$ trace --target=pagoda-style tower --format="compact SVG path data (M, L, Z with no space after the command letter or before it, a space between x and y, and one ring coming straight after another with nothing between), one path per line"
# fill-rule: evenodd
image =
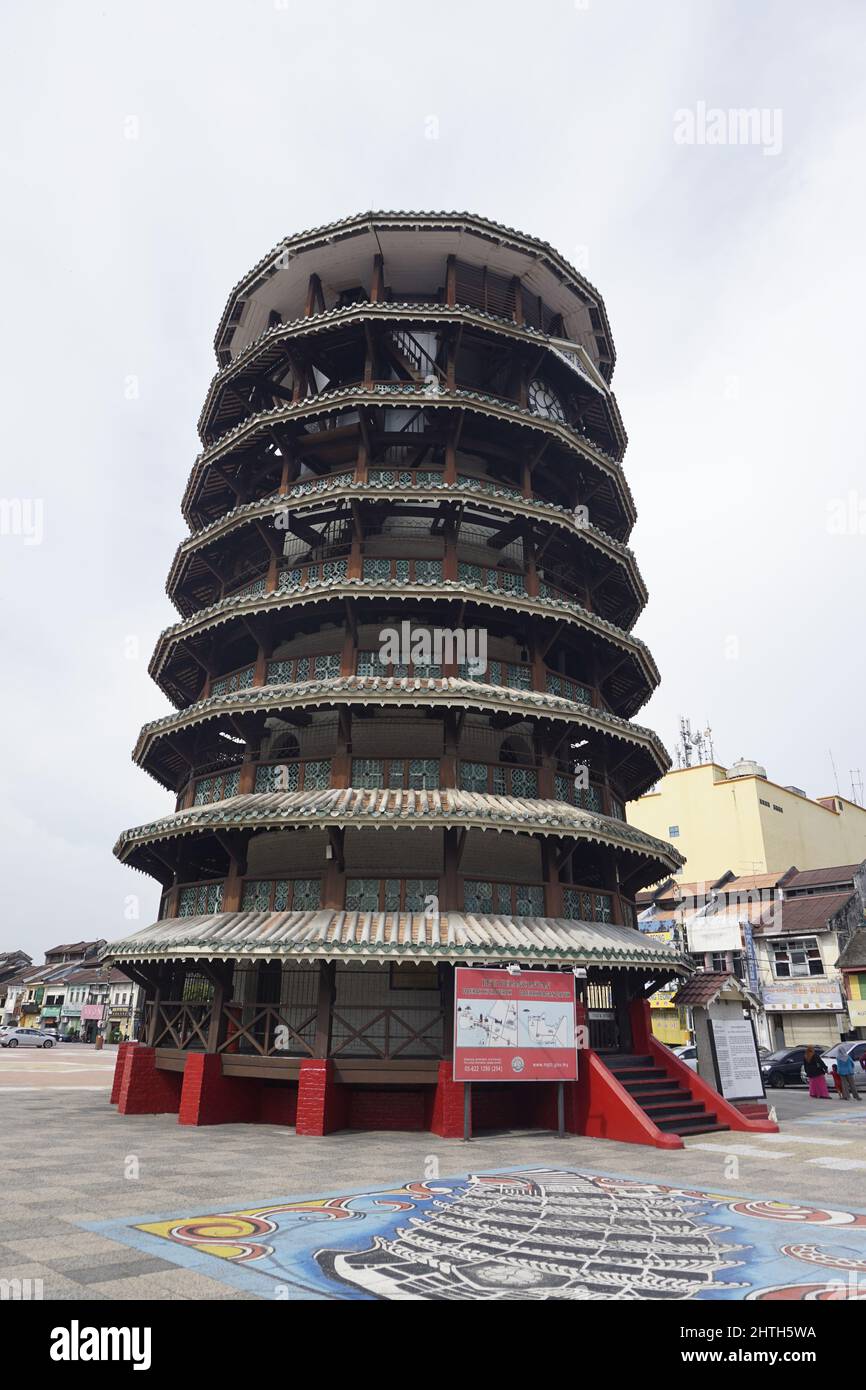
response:
M631 722L659 680L651 654L632 631L647 595L628 541L636 513L621 461L627 441L610 384L615 354L602 298L552 247L470 214L367 214L288 239L233 289L216 333L218 367L198 422L202 443L181 504L190 533L180 545L166 585L179 617L161 634L149 669L175 710L143 728L133 757L175 797L175 811L122 835L115 853L163 884L160 920L108 953L148 991L147 1043L170 1101L185 1069L182 1118L203 1119L226 1077L262 1118L298 1114L298 1130L348 1123L435 1125L447 1081L454 963L581 968L593 1046L629 1048L629 1002L681 967L635 930L634 894L680 867L673 848L627 825L623 805L649 788L670 765L656 734Z

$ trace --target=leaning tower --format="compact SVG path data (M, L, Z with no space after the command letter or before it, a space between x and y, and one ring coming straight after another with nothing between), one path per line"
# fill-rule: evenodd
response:
M151 1020L170 1003L187 1006L168 1037L186 1047L224 1048L231 1003L284 1011L300 1056L446 1057L450 971L456 961L586 965L598 1045L616 1045L615 966L632 973L632 994L651 955L635 928L635 892L679 867L671 847L628 826L623 805L653 784L670 764L656 735L632 721L659 680L653 657L632 631L647 594L628 541L636 511L621 463L627 440L610 384L615 353L604 305L596 290L549 245L469 214L367 214L287 239L233 288L215 336L218 365L198 423L202 444L182 500L189 532L178 548L166 585L178 619L161 634L149 670L175 710L142 730L134 757L177 799L174 813L122 835L116 853L163 884L160 921L113 959L132 962L150 993ZM424 1028L406 1023L414 1006L439 1018ZM195 1004L209 1007L208 1021L189 1032ZM272 1051L260 1028L249 1033L264 1058Z

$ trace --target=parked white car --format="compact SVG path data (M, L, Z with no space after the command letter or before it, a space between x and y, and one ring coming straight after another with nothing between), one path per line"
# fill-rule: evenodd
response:
M56 1045L56 1037L42 1028L4 1028L0 1034L0 1046L7 1048L12 1048L20 1046L29 1046L45 1048L50 1048Z
M692 1070L697 1071L697 1046L693 1043L674 1047L672 1050L676 1056Z

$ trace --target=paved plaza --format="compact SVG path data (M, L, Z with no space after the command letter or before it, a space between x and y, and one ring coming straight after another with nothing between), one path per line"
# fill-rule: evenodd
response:
M772 1094L781 1127L779 1135L711 1134L688 1141L682 1152L536 1133L481 1136L469 1144L425 1134L337 1134L318 1139L298 1138L287 1128L263 1126L181 1127L174 1115L120 1117L107 1103L115 1052L71 1044L46 1051L0 1051L0 1160L7 1178L0 1200L0 1279L37 1281L45 1299L424 1298L520 1297L817 1298L849 1296L866 1277L866 1104L810 1100L802 1088ZM445 1250L449 1278L440 1277Z

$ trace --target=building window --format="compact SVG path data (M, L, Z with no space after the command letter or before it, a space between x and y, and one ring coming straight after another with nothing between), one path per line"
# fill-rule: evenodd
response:
M428 898L438 896L439 887L438 879L408 879L348 878L346 882L345 911L396 912L403 911L417 913L425 911Z
M244 884L241 904L242 910L278 912L316 910L320 905L320 883L318 879L297 879L293 880L247 880Z
M203 883L182 888L179 895L178 916L202 915L221 911L223 886L221 882L215 883Z
M571 887L564 887L563 892L564 913L567 918L580 921L597 921L609 923L613 921L611 896L606 893L591 892Z
M463 886L464 909L469 912L487 915L496 913L521 916L544 916L544 891L541 885L513 885L496 882L470 880L466 879Z
M678 825L671 825L668 829L668 838L676 838L680 836L680 829Z
M783 979L823 976L825 972L816 937L796 938L785 941L780 940L771 943L774 971L776 978Z

